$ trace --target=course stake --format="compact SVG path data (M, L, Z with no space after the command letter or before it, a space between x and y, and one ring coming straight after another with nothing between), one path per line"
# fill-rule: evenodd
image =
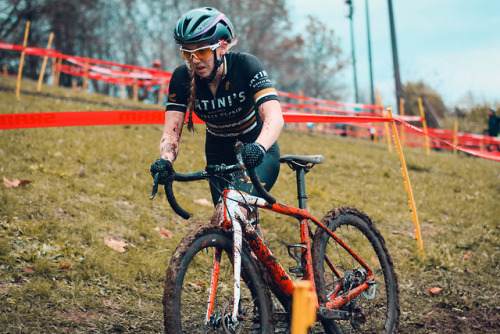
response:
M409 202L408 202L412 217L412 219L415 225L415 235L417 239L419 248L422 252L423 256L425 257L418 219L416 206L414 200L410 181L404 157L401 144L399 138L395 120L393 118L391 108L388 108L387 110L391 119L393 119L392 123L395 146L397 152L400 158L401 163L402 167L401 169L402 175L404 179L405 187L408 193L409 197Z

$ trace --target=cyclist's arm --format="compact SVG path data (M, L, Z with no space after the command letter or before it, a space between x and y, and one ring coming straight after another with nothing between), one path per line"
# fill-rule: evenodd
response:
M259 112L264 122L261 132L256 141L262 145L267 150L275 143L279 136L284 124L284 121L280 104L278 100L270 100L263 103L259 106Z
M165 114L165 124L163 134L160 143L160 157L171 162L174 162L177 156L178 152L179 143L185 117L185 113L173 110L167 110Z

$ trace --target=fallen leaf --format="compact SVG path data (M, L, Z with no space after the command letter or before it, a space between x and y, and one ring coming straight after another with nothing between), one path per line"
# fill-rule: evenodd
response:
M155 230L161 234L164 238L171 238L173 235L173 233L169 230L164 227L156 227Z
M201 281L196 282L198 283L189 283L189 285L190 285L197 288L202 286L206 284L205 283Z
M467 250L466 254L464 254L464 259L468 259L470 257L471 251L472 250Z
M60 264L58 267L58 269L68 269L72 266L69 264Z
M9 181L7 178L3 177L3 181L5 186L9 188L18 187L20 183L20 181L16 179L17 180Z
M9 188L14 188L20 186L24 186L31 183L31 181L27 180L21 180L16 179L12 181L8 180L7 178L3 177L3 181L5 186Z
M429 288L429 293L432 295L436 295L440 293L443 289L438 287L433 287Z
M208 200L204 198L200 199L195 199L194 202L195 203L199 205L206 206L213 206L213 203Z
M81 177L85 176L85 171L83 166L80 166L78 173L77 171L77 176Z
M129 244L123 241L110 237L105 237L104 240L106 245L122 253L126 251L125 248L125 247L129 246Z
M59 208L56 212L57 218L62 219L64 216L64 210L61 208Z
M23 272L30 273L35 272L35 269L32 267L26 267L22 269Z

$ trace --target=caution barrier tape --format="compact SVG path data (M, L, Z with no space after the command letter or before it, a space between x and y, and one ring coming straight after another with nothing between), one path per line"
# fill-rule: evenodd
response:
M24 51L26 55L56 58L60 58L79 66L98 73L111 75L119 77L152 79L153 78L170 78L172 74L171 72L163 71L131 65L83 57L66 55L52 49L46 49L35 47L24 47L21 45L17 45L8 43L0 42L0 49L19 51ZM106 66L124 68L132 71L123 71L100 67L91 64L105 65ZM132 72L134 71L140 71L138 72Z
M106 111L72 112L34 113L8 114L0 114L0 130L30 128L81 126L116 125L159 124L164 124L165 111L160 110L147 110L143 111ZM284 118L286 123L366 123L393 122L392 118L379 117L373 116L351 116L329 115L309 114L290 112L286 112ZM500 161L500 153L489 152L471 149L455 145L433 136L428 136L439 141L443 144L475 156L497 161ZM417 127L398 119L393 119L398 123L416 132L426 135L424 131ZM194 114L193 121L197 124L204 123Z
M167 86L170 81L170 78L166 79L150 80L137 80L125 77L115 77L90 71L85 73L85 69L81 68L81 67L62 64L60 67L60 71L67 74L74 76L83 77L86 75L88 78L115 84L122 85L131 86L135 84L140 87L140 86L163 85Z
M89 78L127 86L135 85L139 86L168 85L172 73L148 68L82 57L65 55L52 49L30 47L0 42L0 49L23 51L28 55L45 56L64 59L76 66L57 64L62 72L77 76L85 76ZM379 117L383 108L379 106L355 103L343 103L308 97L290 93L278 91L278 96L299 100L300 104L282 103L286 123L334 123L355 124L383 122L392 122L390 118ZM163 123L164 111L154 111L69 112L30 114L8 114L0 115L0 129L28 128L62 126L110 125L125 124L158 124ZM428 133L405 122L418 122L423 120L420 116L396 115L393 119L414 132L426 135L446 145L473 155L498 160L498 153L489 152L456 146L442 139L452 139L457 135L450 130L428 129ZM499 140L493 137L471 134L465 134L459 133L459 142L467 146L480 146L486 144L498 145ZM118 70L94 65L96 64L122 68L130 71ZM298 111L311 110L315 112L324 112L328 114L317 114L300 112ZM349 116L332 115L328 113L344 114ZM196 123L201 123L199 119L195 118Z
M384 108L376 105L361 104L357 103L344 103L326 100L316 98L308 97L303 96L286 92L278 91L278 95L281 96L300 100L305 101L327 105L343 107L354 109L359 109L378 110L382 111Z
M163 124L165 112L160 110L146 110L144 111L100 111L78 112L29 113L11 114L0 114L0 130L13 129L51 127L80 126L113 125L152 124ZM294 113L285 113L284 118L286 123L305 123L309 122L320 123L337 123L352 122L359 123L390 122L390 119L381 117L365 117L347 116ZM194 123L199 124L204 123L196 115L192 115Z
M395 119L396 122L401 124L406 127L425 136L426 135L431 138L438 141L442 144L475 156L484 158L496 161L500 161L500 152L491 152L472 149L457 145L451 143L434 136L427 134L421 129L403 121Z

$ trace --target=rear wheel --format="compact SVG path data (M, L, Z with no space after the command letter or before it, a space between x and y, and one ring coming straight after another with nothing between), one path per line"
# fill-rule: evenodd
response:
M384 240L369 217L353 208L339 208L334 211L330 212L323 218L322 223L353 250L373 271L375 279L375 283L361 294L344 305L339 309L349 312L349 320L321 320L326 333L392 333L396 332L399 320L399 308L397 279L393 266L392 260L386 248ZM313 240L312 254L317 293L320 304L324 305L337 286L341 289L339 295L343 295L360 284L366 272L354 258L323 230L318 228ZM336 269L338 275L333 271L332 266Z
M241 296L238 308L238 323L233 323L230 319L233 307L233 270L232 259L233 247L232 234L216 226L203 226L185 236L173 254L168 268L163 299L165 331L169 333L273 333L271 301L268 289L263 283L260 270L245 242L242 248L241 285ZM207 325L205 321L207 310L214 255L217 249L221 254L219 275L212 316Z

